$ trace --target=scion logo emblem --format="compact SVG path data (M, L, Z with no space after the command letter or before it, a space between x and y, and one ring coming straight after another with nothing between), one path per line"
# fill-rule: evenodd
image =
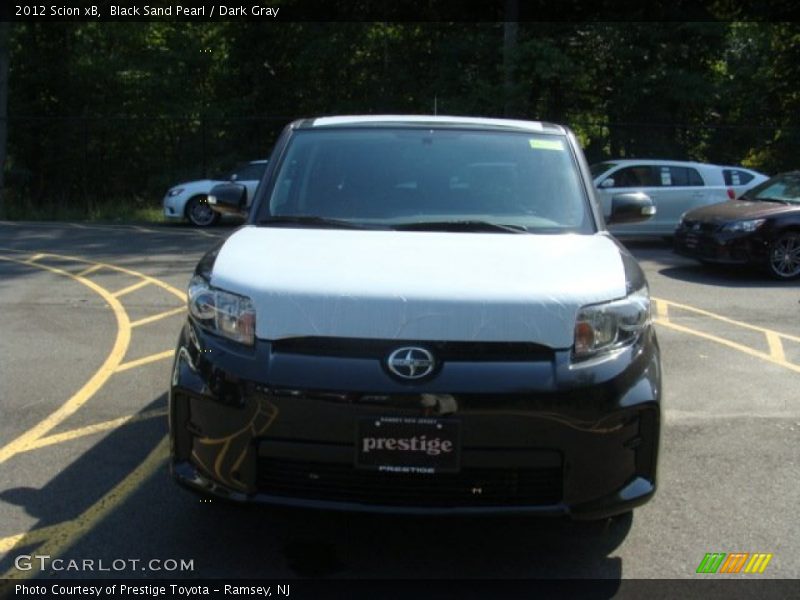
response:
M433 370L435 366L435 361L433 355L428 350L418 347L403 347L392 352L387 359L387 365L390 372L398 377L405 379L420 379L430 374Z

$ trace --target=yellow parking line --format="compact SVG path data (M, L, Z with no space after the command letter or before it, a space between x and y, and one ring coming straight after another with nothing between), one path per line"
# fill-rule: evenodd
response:
M94 264L84 269L77 274L80 277L85 277L85 276L102 268L102 266L98 264Z
M113 374L125 356L130 342L131 332L128 315L120 302L107 290L88 279L58 268L34 263L28 263L35 267L68 277L84 285L102 297L112 309L117 323L117 335L111 350L102 365L86 383L61 406L44 419L10 442L0 448L0 465L16 454L25 450L33 443L81 408L106 382ZM26 261L0 256L0 260L22 264Z
M669 322L668 306L667 302L661 299L654 299L656 311L657 318L659 322L664 323Z
M167 415L167 409L157 409L132 415L128 415L64 432L47 436L40 438L28 446L25 450L32 450L69 441L120 427L125 424L138 422Z
M101 266L136 277L145 279L150 283L161 288L180 299L184 303L187 301L186 294L182 291L167 283L153 277L116 265L104 263L99 263ZM63 257L81 261L82 259L70 257Z
M32 545L44 542L52 536L68 525L71 521L66 521L57 524L34 529L30 531L5 537L0 539L0 553L5 553L18 546L23 539L26 545Z
M706 339L732 348L744 353L779 365L796 372L800 372L800 366L787 361L778 359L769 354L755 350L751 348L726 339L676 324L669 321L667 322L659 322L659 324L677 331Z
M142 280L115 292L112 295L117 298L123 296L150 284L150 281Z
M116 372L121 372L164 359L173 357L175 352L172 350L168 350L163 352L150 355L145 357L121 364L116 368Z
M41 253L37 254L35 254L35 255L22 262L26 264L32 264L37 261L46 256L45 254Z
M183 306L178 308L167 311L148 317L140 319L131 323L131 327L135 328L140 326L154 322L171 316L183 313L186 310Z
M766 328L739 321L702 309L679 303L671 301L653 298L658 302L664 302L673 307L685 310L706 316L727 323L767 334L772 333L783 338L794 341L800 342L800 337L780 332Z
M767 341L769 346L770 354L773 358L779 361L786 361L784 350L780 335L772 331L766 332Z
M42 257L50 257L92 265L96 265L99 268L105 268L130 275L137 278L146 280L150 283L161 288L180 299L184 304L186 301L186 296L184 292L165 282L153 277L147 275L118 265L88 260L83 258L67 255L51 254L47 253L39 255ZM12 251L16 252L16 250L10 248L0 247L0 251Z
M83 277L102 267L137 277L162 288L185 302L185 294L167 283L122 267L105 263L98 263L75 257L43 254L31 257L37 260L46 256L88 264L87 268L78 275L50 266L27 263L35 267L68 277L90 288L105 300L114 312L117 322L117 336L111 351L103 364L83 387L58 409L36 425L0 449L0 463L32 446L41 447L121 425L122 418L46 437L44 435L77 410L107 381L120 365L130 343L131 323L121 303L107 290ZM140 465L111 490L75 519L51 526L39 528L26 533L0 538L0 551L5 552L14 548L44 543L38 550L40 554L60 555L94 527L123 502L149 477L161 466L168 453L168 441L165 437ZM19 571L12 568L0 578L12 579L25 579L36 575L39 570ZM172 355L171 351L129 362L125 367L129 368ZM148 418L166 412L157 410L135 416L128 420ZM26 261L0 256L0 260L22 264Z
M111 490L76 518L51 532L46 541L37 550L38 555L49 555L52 559L61 555L114 510L130 497L133 492L157 470L161 467L167 457L169 444L166 435L140 465L136 468ZM0 576L3 579L27 579L38 575L39 571L35 562L32 569L21 572L13 567ZM15 545L24 546L29 544L27 534L16 540ZM35 530L30 535L35 535Z

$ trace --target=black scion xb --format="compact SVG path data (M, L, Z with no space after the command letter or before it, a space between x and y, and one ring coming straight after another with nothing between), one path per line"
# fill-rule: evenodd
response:
M592 519L628 512L654 495L660 431L661 368L647 282L636 260L607 232L581 148L568 128L547 123L458 117L371 116L319 118L293 122L279 139L244 226L202 259L188 287L189 317L179 338L169 399L172 472L177 481L197 491L236 500L343 510L452 514L516 512ZM653 203L645 194L619 194L610 213L616 223L644 220L653 214ZM227 184L214 188L209 202L219 211L240 212L247 198L239 185Z

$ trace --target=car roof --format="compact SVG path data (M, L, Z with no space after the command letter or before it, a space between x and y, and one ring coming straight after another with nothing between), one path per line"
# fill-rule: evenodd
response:
M460 126L478 129L497 130L511 130L542 133L565 134L568 130L562 126L547 122L507 119L453 116L407 115L352 115L348 116L332 116L307 119L296 122L296 128L310 128L366 126L418 127L427 125L456 127Z
M682 167L700 167L698 168L713 167L719 169L734 169L738 171L746 171L755 175L767 176L762 173L751 168L734 165L720 165L713 163L705 163L688 160L669 160L658 158L620 158L618 159L610 158L607 160L602 160L598 161L592 165L612 164L616 167L623 167L633 165L640 165L644 163L652 165L672 165Z
M640 165L644 163L655 165L667 165L688 166L704 168L705 167L732 168L747 170L741 167L731 167L708 163L693 161L642 158L640 159L611 159L600 161L594 164L612 163L615 166L619 166Z

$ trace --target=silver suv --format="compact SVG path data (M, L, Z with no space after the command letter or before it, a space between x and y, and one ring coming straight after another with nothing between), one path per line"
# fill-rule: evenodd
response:
M736 199L744 192L767 179L765 175L742 167L722 166L693 162L641 159L627 159L598 163L591 166L591 172L597 191L597 197L606 216L610 214L613 198L620 193L643 192L652 199L657 208L654 218L641 222L609 225L609 230L617 236L667 236L673 234L680 221L682 214L691 209L723 201Z

